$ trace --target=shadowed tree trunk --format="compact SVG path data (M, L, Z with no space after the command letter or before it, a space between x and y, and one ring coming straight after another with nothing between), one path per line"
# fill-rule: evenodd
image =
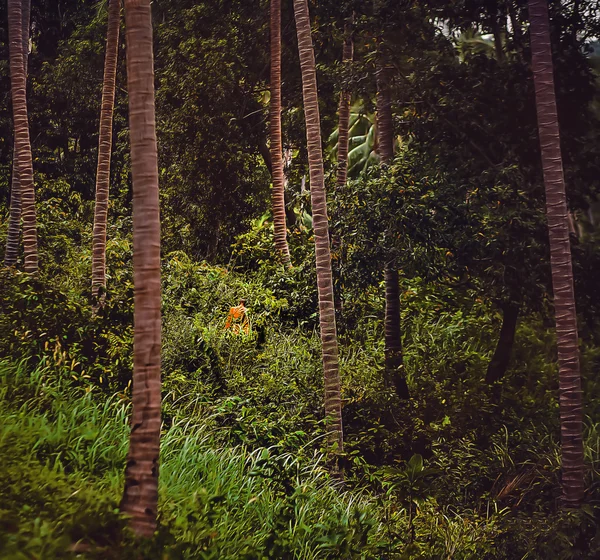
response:
M501 379L505 374L509 364L515 336L519 311L519 306L512 304L506 304L502 306L503 319L498 342L493 356L486 373L486 382L490 384Z
M398 396L403 399L407 399L409 395L403 368L403 359L401 334L399 277L398 272L392 263L386 263L385 268L385 365L385 381L394 387ZM394 153L393 121L391 103L390 80L390 69L386 66L384 58L380 53L377 60L377 78L376 115L378 142L377 150L382 164L387 165L392 162Z
M109 0L108 23L100 123L97 173L96 178L96 196L93 235L92 266L92 292L94 310L103 304L106 285L106 239L112 141L113 116L116 81L120 21L120 0Z
M338 188L342 188L346 185L347 173L349 144L349 128L351 99L352 95L350 91L345 86L340 95L339 110L338 140L337 175L336 182ZM345 67L349 67L353 60L354 43L353 42L353 19L351 16L345 24L344 42L342 60Z
M160 375L161 327L160 244L160 228L157 149L155 122L152 28L150 0L125 0L127 66L133 195L134 331L134 359L131 432L125 477L125 487L121 505L122 512L131 516L130 526L138 536L149 537L155 532L157 511L160 431L161 425L161 379Z
M386 383L392 385L400 398L405 399L409 399L409 393L403 369L403 358L401 341L400 318L400 305L399 278L397 270L390 266L386 266L385 273L385 294L386 302L385 325L385 369Z
M568 216L555 93L547 0L529 0L530 31L533 69L544 180L546 193L546 207L551 255L552 282L553 286L559 367L559 393L561 430L563 499L566 507L580 507L584 492L584 460L582 430L582 397L577 324L569 233Z
M18 258L19 242L21 226L21 212L22 208L21 199L21 189L18 165L16 139L13 145L13 156L10 205L9 218L4 263L6 267L15 266ZM25 81L27 76L27 68L29 45L30 11L30 0L23 0L21 5L22 7L22 38L23 60Z
M376 106L376 118L378 142L378 154L380 158L380 162L387 165L391 164L394 154L393 117L391 103L390 80L390 70L386 65L382 56L378 56L376 73L377 83Z
M10 61L11 87L15 143L15 155L18 165L18 175L23 231L24 259L24 272L35 274L38 269L38 257L35 200L31 146L29 132L26 92L26 73L23 37L23 19L22 0L8 0L9 54Z
M287 238L285 203L285 182L283 158L281 118L281 0L271 0L270 5L271 63L270 86L270 147L272 171L272 181L273 185L272 198L275 246L285 267L291 267L291 262Z
M339 370L338 348L335 317L332 274L323 163L315 61L307 0L294 0L294 6L302 77L304 110L305 114L310 180L310 187L316 255L316 264L319 304L321 337L325 387L325 409L328 433L328 444L331 449L338 452L343 451L343 439L341 405L341 386Z

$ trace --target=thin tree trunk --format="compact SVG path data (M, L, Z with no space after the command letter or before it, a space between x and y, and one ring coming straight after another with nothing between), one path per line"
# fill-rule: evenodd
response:
M400 297L399 286L399 276L397 271L391 263L386 263L384 276L385 280L385 381L393 385L398 396L403 399L409 398L409 394L403 369L403 357L401 339ZM392 116L389 68L386 66L384 57L379 53L377 61L377 90L376 103L377 115L378 153L382 164L387 165L392 162L394 153L393 114Z
M161 325L160 246L160 227L157 150L155 120L152 27L150 0L125 0L127 64L133 193L133 238L134 294L134 359L131 434L125 477L125 487L121 507L122 511L131 516L130 526L138 536L151 537L156 527L161 416L161 379L160 375Z
M502 307L503 319L500 333L497 345L493 356L486 373L486 382L490 384L500 380L504 375L508 367L514 342L519 311L519 306L507 304Z
M100 121L98 156L96 183L96 193L93 238L92 261L92 293L94 310L103 304L106 285L106 240L110 177L110 169L112 142L113 117L118 53L121 0L109 0L107 36Z
M382 164L389 164L393 161L394 151L393 118L391 101L390 80L390 70L386 65L382 56L378 56L376 75L377 79L376 112L376 118L378 141L378 153Z
M559 385L562 455L562 478L564 503L568 507L579 507L584 493L584 462L582 428L582 395L579 359L577 323L569 233L568 216L556 104L547 0L529 0L530 32L538 123L546 197L546 207L550 245L559 366Z
M22 209L21 194L21 186L20 182L17 155L16 137L13 146L13 156L9 221L7 235L4 263L7 267L15 266L18 258L19 244L21 225L21 213ZM23 60L25 79L27 78L28 55L29 49L30 7L30 0L22 0L22 38Z
M26 73L23 37L23 17L22 0L8 0L9 46L11 85L15 142L15 154L18 164L18 174L20 186L21 212L23 226L24 266L25 273L37 274L38 266L37 236L32 158L28 119L26 95Z
M325 409L328 431L328 443L331 450L339 452L343 451L343 439L341 405L341 384L339 370L338 347L334 307L333 286L330 250L322 149L315 60L311 34L310 19L307 0L294 0L295 16L302 76L304 109L305 114L310 180L310 187L316 255L316 264L325 388Z
M352 93L346 86L341 90L339 106L338 147L337 170L337 188L344 188L347 178L348 156L349 128L351 101ZM342 59L344 65L347 69L353 61L354 42L353 44L353 19L351 16L345 24L345 34Z
M281 118L281 0L271 0L270 4L271 62L270 89L270 146L272 169L272 179L273 185L272 198L275 247L285 267L291 267L291 262L287 238L285 203L285 180L283 158Z
M391 267L386 267L385 274L386 303L385 324L385 370L386 382L394 387L397 394L401 399L409 399L409 392L404 373L400 321L400 307L399 276L397 270Z

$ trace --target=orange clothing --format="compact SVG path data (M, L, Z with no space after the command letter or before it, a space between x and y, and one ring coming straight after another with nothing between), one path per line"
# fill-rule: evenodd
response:
M233 333L238 334L244 331L244 334L248 334L250 327L249 320L247 314L247 308L243 305L230 308L225 325L225 330L231 329Z

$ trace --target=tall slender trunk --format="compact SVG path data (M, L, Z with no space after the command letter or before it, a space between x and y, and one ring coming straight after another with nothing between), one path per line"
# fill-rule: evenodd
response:
M113 116L116 81L120 19L121 0L109 0L107 36L100 121L98 156L96 183L96 195L93 234L92 263L92 294L94 301L95 310L104 302L104 292L106 288L106 239L112 141Z
M392 162L394 154L394 145L393 122L390 85L390 70L382 56L378 55L376 75L377 81L376 110L376 119L378 140L377 145L380 162L387 165Z
M507 304L502 306L503 319L500 333L497 345L493 356L488 366L486 374L486 382L490 384L501 379L505 374L509 364L515 337L519 311L519 306L512 304Z
M546 194L546 209L550 244L559 367L559 395L561 428L563 501L567 507L579 507L584 493L584 460L582 430L582 395L579 359L577 323L569 233L568 216L556 104L548 9L547 0L529 0L530 31L533 69L543 172Z
M13 156L9 221L7 235L4 265L8 267L15 266L18 258L19 242L21 226L21 213L22 209L21 196L21 186L20 182L17 155L16 137L13 146ZM23 60L25 79L27 75L29 44L30 12L30 0L22 0L22 38Z
M397 270L392 267L386 266L385 273L385 294L386 302L385 325L385 374L387 383L393 386L398 396L403 399L409 399L409 392L404 373L400 321L400 307L399 276Z
M384 276L385 280L385 350L385 382L393 385L399 398L405 399L409 397L408 387L406 383L403 366L403 357L401 339L401 329L399 275L393 264L388 262L385 266ZM377 69L376 74L377 80L376 113L378 143L378 153L382 164L387 165L392 162L394 153L393 115L391 106L390 71L386 64L385 59L380 53L377 59Z
M270 86L270 147L272 167L272 181L273 185L272 196L275 247L285 267L291 267L291 262L287 238L285 203L285 182L282 141L281 114L281 0L270 0L271 65Z
M328 431L328 443L331 450L339 452L343 451L343 439L341 405L341 384L339 370L338 348L334 305L332 273L323 162L315 60L310 25L310 19L307 0L294 0L294 5L302 78L310 179L310 187L316 255L316 265L325 389L325 409Z
M155 121L152 27L150 0L125 0L127 66L133 195L134 331L134 358L131 431L125 478L125 487L121 505L122 511L131 516L130 526L138 536L151 537L156 527L161 416L161 379L160 375L161 327L160 242L160 226L157 149Z
M347 178L349 130L350 113L352 92L345 86L340 93L338 137L337 178L336 182L339 189L345 186ZM353 41L353 16L345 24L342 62L347 69L353 61L354 44Z
M10 69L11 75L11 89L13 112L15 144L15 154L18 164L18 174L20 189L21 214L23 227L24 261L24 271L33 274L37 273L38 265L37 235L32 157L29 129L26 95L26 72L23 36L23 17L22 0L8 0L9 46Z

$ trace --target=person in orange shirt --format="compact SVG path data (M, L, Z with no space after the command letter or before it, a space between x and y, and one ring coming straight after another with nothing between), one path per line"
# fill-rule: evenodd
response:
M239 305L235 307L231 307L225 323L225 330L230 330L235 334L239 334L241 333L248 334L250 330L250 324L247 313L247 308L245 307L246 301L245 299L241 299Z

